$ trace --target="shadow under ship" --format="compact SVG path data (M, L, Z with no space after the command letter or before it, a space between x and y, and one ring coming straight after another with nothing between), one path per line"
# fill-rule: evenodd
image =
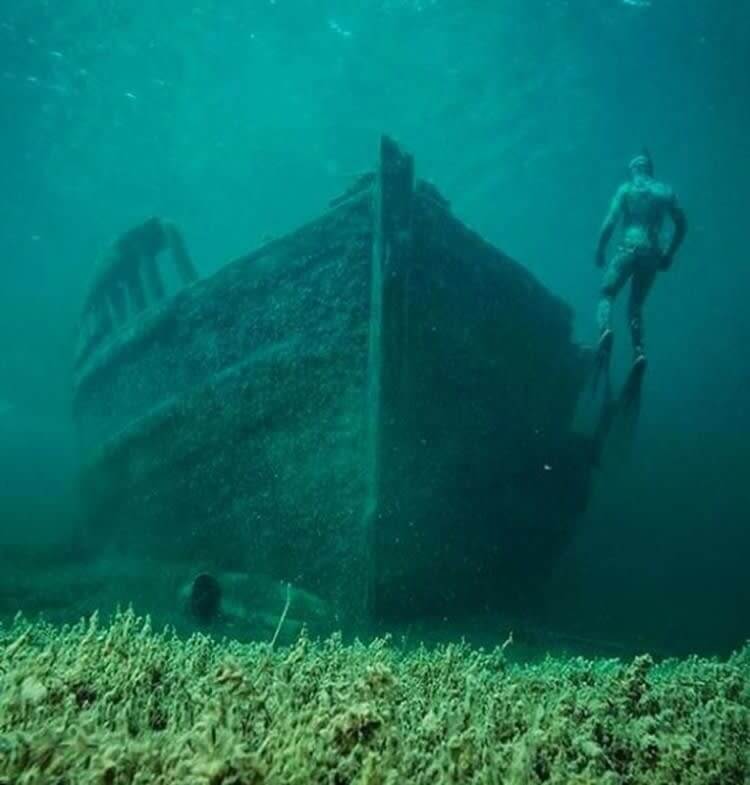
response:
M84 307L74 381L73 411L83 453L84 540L124 552L196 562L217 570L245 570L297 585L329 602L339 620L403 620L423 615L503 607L541 581L569 541L589 495L591 464L588 444L571 430L575 406L584 383L587 353L572 341L572 311L521 266L462 224L433 185L415 178L412 158L387 138L382 138L376 172L362 177L318 219L199 279L175 228L155 218L123 235L95 277ZM162 272L170 251L182 285L167 293Z

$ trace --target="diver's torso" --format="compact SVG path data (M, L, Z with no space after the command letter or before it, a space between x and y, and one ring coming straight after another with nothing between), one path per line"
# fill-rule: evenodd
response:
M664 184L655 180L649 179L641 182L629 182L625 187L623 210L623 244L631 249L646 252L659 250L659 239L664 220L674 200L672 190Z

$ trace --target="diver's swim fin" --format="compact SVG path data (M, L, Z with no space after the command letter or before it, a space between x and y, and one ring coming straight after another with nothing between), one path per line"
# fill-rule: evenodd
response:
M608 387L610 363L614 338L614 334L611 329L607 329L602 334L599 340L594 358L591 382L591 386L592 394L596 394L600 383L603 377Z
M640 406L641 392L643 379L647 366L647 360L644 354L638 354L635 359L622 390L620 398L620 404L619 408L626 413L638 412Z
M616 442L620 444L620 449L629 448L634 438L640 410L642 385L643 379L647 365L647 361L644 355L639 354L632 365L619 397L615 400L608 398L604 400L593 438L593 445L594 465L599 465L605 445L613 429L616 431Z
M601 465L602 456L606 441L617 413L618 407L617 402L608 396L603 402L594 433L591 441L592 447L592 464L597 467Z
M611 354L614 337L614 332L610 329L606 329L601 335L598 344L597 353L608 358Z
M624 385L617 406L620 423L618 430L620 434L621 445L620 449L628 454L634 443L641 407L642 391L643 380L647 366L647 361L645 355L639 354L635 359Z

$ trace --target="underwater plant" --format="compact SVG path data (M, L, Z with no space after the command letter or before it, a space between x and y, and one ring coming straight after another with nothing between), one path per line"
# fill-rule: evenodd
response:
M154 632L149 621L128 610L103 625L96 614L74 626L59 628L20 619L0 630L0 784L28 783L202 785L254 785L258 783L556 783L715 783L740 785L750 778L750 650L746 649L724 662L694 658L657 664L647 655L626 663L617 660L551 659L532 665L510 665L503 650L483 651L461 644L402 652L387 639L345 645L340 635L316 642L302 634L291 648L214 641L201 633L183 641L170 631Z

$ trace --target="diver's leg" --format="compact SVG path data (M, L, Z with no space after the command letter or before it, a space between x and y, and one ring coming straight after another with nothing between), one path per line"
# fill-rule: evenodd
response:
M612 335L611 318L612 306L618 294L632 273L632 257L628 252L620 250L612 259L604 275L601 290L601 295L597 310L597 319L600 335L600 347L608 350L611 345Z
M632 438L639 413L641 402L642 383L647 365L643 341L643 305L656 277L659 260L646 256L637 258L634 264L629 298L628 313L634 356L634 361L620 396L619 408L628 423Z
M612 259L604 274L601 290L601 295L597 311L597 321L600 333L597 349L594 358L591 380L591 388L592 394L597 394L600 388L600 382L604 380L604 402L605 408L612 395L611 382L609 371L614 335L611 325L611 315L613 303L632 271L632 263L631 254L621 248Z
M628 315L635 362L645 362L645 355L643 339L643 306L656 277L657 269L657 260L646 258L641 260L634 268L631 285L628 309Z

